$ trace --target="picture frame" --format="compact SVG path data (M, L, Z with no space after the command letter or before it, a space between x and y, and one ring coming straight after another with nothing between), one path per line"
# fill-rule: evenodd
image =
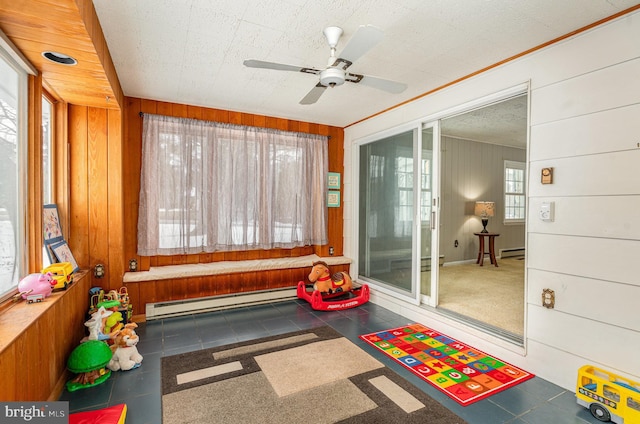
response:
M45 244L51 244L56 243L64 239L60 222L58 210L56 204L45 204L43 207L43 224L44 240Z
M328 175L328 189L340 189L341 187L341 174L339 173L333 172L329 172Z
M341 202L340 195L340 191L328 191L327 199L327 203L328 207L340 207L340 200Z
M56 258L56 262L67 262L71 263L74 272L76 272L80 269L66 241L63 240L56 243L51 244L51 249Z

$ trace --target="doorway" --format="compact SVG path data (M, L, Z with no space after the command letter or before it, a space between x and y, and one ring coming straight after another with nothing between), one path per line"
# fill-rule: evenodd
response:
M410 128L391 135L364 142L359 146L358 205L358 278L368 282L377 289L419 304L434 306L442 313L502 335L516 342L523 341L524 325L524 305L526 164L528 116L528 95L523 90L489 104L485 102L474 109L428 121L417 128ZM481 218L475 215L476 201L492 202L494 214L488 218L488 230L495 234L495 264L479 252L480 232L483 228ZM481 256L484 260L481 267L477 262Z
M525 267L525 223L527 128L527 94L522 94L441 120L441 219L439 252L446 258L440 270L438 284L439 289L438 306L442 311L451 313L517 341L522 340L524 331ZM480 252L480 236L488 244L490 237L478 235L483 231L482 217L476 215L476 202L491 202L493 213L487 217L487 232L494 235L495 265L490 259L487 246Z

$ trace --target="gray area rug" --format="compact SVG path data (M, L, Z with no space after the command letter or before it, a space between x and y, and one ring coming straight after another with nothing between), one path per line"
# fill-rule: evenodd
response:
M464 421L331 328L327 326L161 358L163 424L256 423L368 423L397 423L464 424Z

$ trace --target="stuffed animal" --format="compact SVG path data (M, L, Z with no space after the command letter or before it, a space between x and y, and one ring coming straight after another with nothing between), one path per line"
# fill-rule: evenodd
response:
M104 333L104 323L107 318L114 313L111 311L107 311L104 307L100 307L97 311L91 314L91 318L83 324L89 329L89 333L88 340L106 340L110 338L110 335Z
M111 347L113 355L107 366L110 370L115 371L121 370L124 371L134 369L140 366L143 358L139 353L136 346L139 340L139 338L133 329L137 328L137 324L133 323L128 323L123 328L112 333L110 335L114 343Z
M332 275L330 274L327 262L319 261L313 263L311 272L308 277L310 282L314 283L313 288L323 294L344 293L348 292L352 290L352 281L349 275L345 272L339 272Z
M51 273L33 273L24 277L18 284L18 289L22 296L23 299L27 299L27 296L32 295L43 295L44 297L48 297L57 283L53 278Z

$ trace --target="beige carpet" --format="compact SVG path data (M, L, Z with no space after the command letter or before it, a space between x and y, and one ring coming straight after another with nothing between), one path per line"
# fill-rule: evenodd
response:
M498 259L498 267L491 265L487 256L482 267L473 263L440 267L439 303L438 307L463 315L517 335L522 336L524 329L524 261L522 257Z
M313 329L162 358L162 392L163 424L256 423L400 423L465 424L463 420L329 327L320 327Z

